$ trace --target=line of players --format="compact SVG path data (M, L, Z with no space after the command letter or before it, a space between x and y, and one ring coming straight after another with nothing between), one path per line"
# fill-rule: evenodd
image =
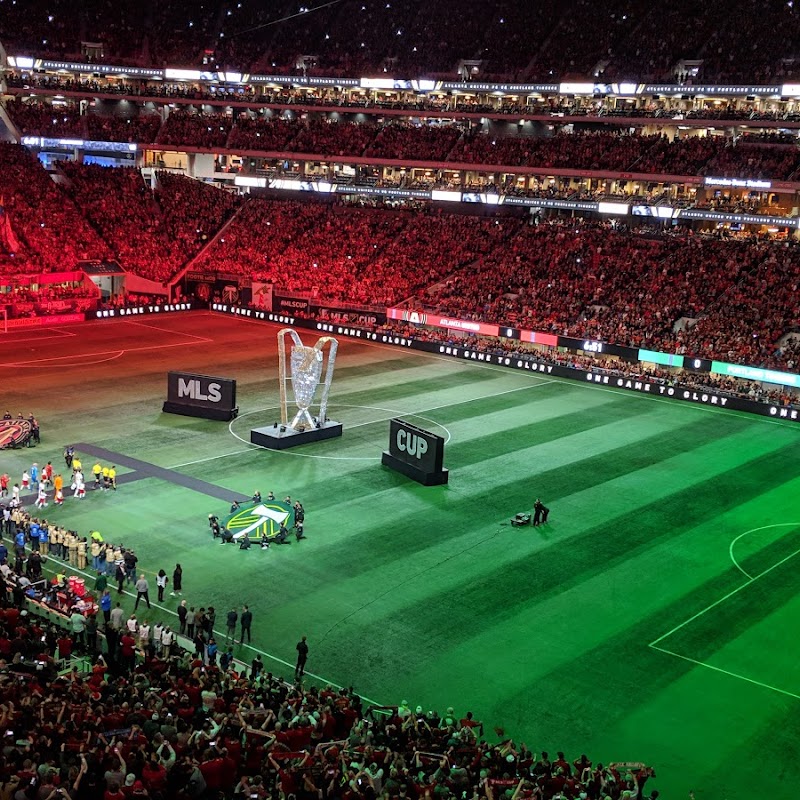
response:
M79 499L84 499L86 491L86 485L82 462L75 454L73 445L68 445L64 451L64 458L67 468L72 470L72 482L70 486L73 492L73 496ZM116 491L117 487L116 478L116 465L104 466L97 462L92 466L92 473L94 480L94 490ZM63 501L63 493L59 496L58 486L56 489L55 503L60 505Z
M20 483L15 483L11 490L11 507L20 506L20 496L27 493L30 488L37 487L36 507L41 509L47 506L48 490L53 490L55 505L63 505L64 497L63 490L64 480L60 473L54 474L52 463L48 461L41 471L35 461L29 470L23 471ZM116 491L116 466L103 466L98 462L93 466L94 488L106 491L111 490ZM68 465L72 470L72 481L70 487L75 498L80 499L85 498L86 486L81 463L77 457L70 457ZM0 475L0 498L8 497L10 478L6 472Z

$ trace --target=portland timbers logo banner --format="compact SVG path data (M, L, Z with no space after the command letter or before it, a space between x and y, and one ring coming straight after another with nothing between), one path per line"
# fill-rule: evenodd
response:
M282 524L288 529L293 528L295 523L293 506L280 501L267 501L248 505L241 508L226 518L223 522L224 527L228 529L236 540L246 537L256 540L265 537L269 539L274 538L278 533Z

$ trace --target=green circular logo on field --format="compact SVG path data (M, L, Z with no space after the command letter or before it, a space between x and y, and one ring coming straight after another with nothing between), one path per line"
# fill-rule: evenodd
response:
M230 531L234 539L240 539L246 536L252 539L273 538L277 535L282 524L289 530L295 525L293 506L280 501L265 501L258 503L252 503L245 507L239 509L223 521L224 527Z

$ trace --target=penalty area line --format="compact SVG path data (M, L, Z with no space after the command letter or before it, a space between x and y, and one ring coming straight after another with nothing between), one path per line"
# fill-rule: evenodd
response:
M744 681L764 689L800 700L800 695L765 683L749 677L698 660L655 645L647 645L652 649L715 672Z
M191 338L203 343L213 343L214 339L207 337L199 336L195 334L183 332L177 332L168 328L165 328L137 321L129 320L124 320L129 323L129 324L159 332Z
M738 562L734 555L734 546L740 539L750 534L774 528L785 527L800 527L800 522L791 522L789 523L781 523L771 524L750 529L740 534L733 539L729 546L729 556L734 565L738 569L749 579L753 578Z
M729 592L714 602L690 617L659 637L652 641L648 646L653 647L662 641L705 614L712 609L721 604L760 579L764 577L800 553L800 549L798 549L763 571Z
M690 617L648 644L649 648L680 659L687 662L746 682L789 697L800 699L800 695L791 692L728 670L724 669L676 652L658 644L676 632L700 617L784 564L800 553L800 549L793 552L768 568L759 573L706 607Z
M158 345L128 348L121 348L114 350L72 354L68 355L35 359L10 363L6 366L20 367L35 366L57 366L61 367L84 366L91 363L81 359L93 358L101 356L109 356L116 358L129 353L159 350L177 347L189 347L204 344L211 340L179 342ZM64 365L57 363L69 359L75 359L74 363Z

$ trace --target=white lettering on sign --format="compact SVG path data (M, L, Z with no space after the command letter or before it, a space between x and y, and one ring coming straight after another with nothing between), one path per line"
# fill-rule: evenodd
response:
M210 383L207 389L207 393L203 393L200 380L196 379L188 379L178 378L178 397L189 397L194 400L206 401L216 403L220 402L222 398L220 390L222 385L216 383Z
M428 449L428 442L422 437L401 429L397 431L396 441L398 450L402 452L406 452L410 455L420 459L424 456Z

